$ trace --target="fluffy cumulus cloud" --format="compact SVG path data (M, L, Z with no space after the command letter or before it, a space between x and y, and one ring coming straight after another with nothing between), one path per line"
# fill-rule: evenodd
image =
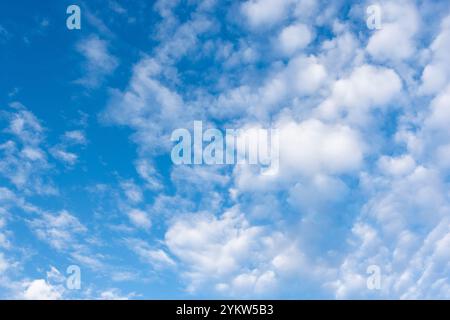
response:
M251 0L245 2L241 5L241 9L243 13L248 20L249 24L253 27L262 27L275 24L281 21L286 18L286 14L289 9L289 6L294 2L290 0L277 1L273 0Z
M264 265L269 263L271 258L270 246L273 240L262 227L251 226L242 214L233 209L226 212L218 218L208 214L198 214L193 217L185 217L176 219L168 230L165 236L166 245L172 254L187 268L184 272L189 281L188 290L194 291L203 288L215 291L234 292L238 294L261 294L275 285L275 273Z
M420 18L417 7L412 1L384 1L378 4L380 11L381 29L374 32L369 41L366 48L370 55L375 59L381 61L392 61L396 62L408 59L414 55L416 51L416 38L420 25Z
M385 107L400 93L402 85L400 78L394 70L368 65L363 65L353 70L349 78L339 79L333 84L331 96L318 106L318 115L326 119L332 119L344 117L355 124L363 124L370 115L369 111L373 108Z
M61 297L61 293L56 290L53 286L49 284L43 279L37 279L39 280L34 280L27 284L24 292L23 297L28 300L59 300Z
M364 146L356 131L347 126L341 125L329 125L317 120L308 120L301 123L295 123L291 122L282 125L280 129L280 159L282 167L286 166L286 171L290 174L296 171L305 175L319 173L327 173L336 174L354 171L360 168L363 160Z
M11 87L1 101L0 125L0 297L35 299L93 298L105 299L154 298L369 298L418 299L450 298L450 196L449 191L450 145L450 5L447 0L355 1L274 0L218 1L160 1L139 5L110 0L108 7L93 1L84 7L83 31L65 39L67 46L41 40L54 32L52 22L39 35L25 30L30 48L37 42L51 52L65 52L57 59L41 59L43 65L29 70L31 79L39 79L39 88L30 88L11 66L22 67L20 60L5 66L5 73L11 75ZM176 164L171 160L172 132L181 128L186 135L187 148L198 152L199 140L203 148L222 143L219 131L243 129L236 133L237 138L249 137L248 150L261 147L252 140L261 129L273 129L274 140L262 147L276 148L271 162L276 170L266 171L268 163ZM18 32L8 25L0 28L0 46L9 51ZM369 29L367 7L375 4L380 26ZM66 285L79 267L81 271L81 289L71 291ZM194 130L194 121L202 121L204 131L218 133L210 141ZM49 68L45 78L33 72Z
M306 47L312 40L312 36L311 32L307 26L303 24L295 24L286 27L280 32L279 37L280 47L284 54L291 55L297 51Z
M440 32L436 35L427 51L430 56L428 63L424 69L421 77L422 79L421 91L425 94L431 94L436 93L443 89L445 85L449 82L448 76L449 72L448 67L448 55L444 52L448 52L450 43L450 16L444 19L441 23L441 27Z

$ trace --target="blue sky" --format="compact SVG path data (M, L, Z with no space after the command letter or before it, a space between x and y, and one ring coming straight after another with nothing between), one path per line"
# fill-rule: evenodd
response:
M0 3L0 297L11 299L140 299L197 298L378 299L450 298L450 196L449 189L450 147L450 3L446 1L372 1L268 0L224 1L205 0L127 1L18 1ZM276 128L279 133L279 171L274 175L262 175L257 165L173 165L171 133L180 127L192 130L194 121L202 121L206 129ZM69 30L66 26L68 5L80 6L81 30ZM81 288L70 288L70 265L80 269Z

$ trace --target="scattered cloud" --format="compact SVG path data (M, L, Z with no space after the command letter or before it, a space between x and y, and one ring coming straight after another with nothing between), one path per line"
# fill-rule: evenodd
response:
M85 59L83 67L83 76L75 81L75 83L82 85L88 88L97 88L105 79L109 75L118 67L118 59L109 52L108 42L99 38L97 35L91 35L77 43L76 49Z

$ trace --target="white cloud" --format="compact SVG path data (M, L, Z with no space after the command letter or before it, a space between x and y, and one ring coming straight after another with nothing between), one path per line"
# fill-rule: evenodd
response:
M232 211L226 213L222 218L218 219L212 216L206 214L187 217L183 219L178 219L169 229L166 234L166 244L172 253L192 268L191 272L194 272L199 278L202 274L209 275L226 275L240 268L240 262L246 259L252 248L257 240L257 236L263 231L258 227L250 227L243 217Z
M54 266L50 266L50 270L46 272L47 280L50 283L64 283L66 279L62 273L56 268Z
M9 240L8 240L6 235L4 233L0 233L0 247L5 248L10 248L10 244ZM2 220L0 220L0 225L2 222Z
M191 167L185 166L178 166L173 168L171 175L171 179L177 187L178 192L203 192L213 191L217 187L222 187L226 186L230 179L219 169L221 168L195 166Z
M308 213L313 214L319 212L326 212L334 207L336 207L348 200L349 189L344 182L337 178L323 174L317 174L307 179L303 179L290 188L289 190L287 202L295 209L299 209L302 214Z
M71 130L73 131L68 131L64 133L64 139L68 142L73 144L77 144L84 145L87 143L86 137L84 132L80 130Z
M414 164L410 156L403 156L396 159L381 158L379 162L382 171L389 174L383 177L363 176L362 185L371 195L361 214L354 223L352 231L353 236L348 239L351 244L349 252L341 264L339 277L332 285L338 298L367 297L402 298L406 299L429 298L435 296L442 298L449 298L448 283L446 279L449 272L448 257L448 250L442 249L449 244L450 224L448 217L450 210L448 188L436 171ZM366 286L366 268L371 265L378 265L381 271L381 290L368 290Z
M233 118L246 116L250 118L255 117L262 120L266 119L271 112L279 111L280 106L289 105L296 99L310 96L316 93L320 93L320 89L326 84L327 76L327 69L313 56L298 55L289 60L287 64L275 72L269 74L260 86L253 87L244 85L226 90L214 99L214 103L210 107L209 113L213 116L219 118Z
M402 87L402 83L398 75L393 70L382 67L376 67L369 65L364 65L354 69L349 78L339 79L333 84L331 96L322 103L317 109L317 114L324 119L335 120L342 117L347 118L350 123L362 126L366 123L369 116L369 111L374 108L381 108L393 101L394 98L400 94Z
M125 194L127 198L130 202L135 204L138 203L142 202L143 198L143 194L142 191L139 186L138 186L132 181L125 181L121 183L121 187Z
M177 260L177 265L187 283L187 290L192 293L203 292L210 292L229 297L240 297L271 296L280 291L282 286L296 279L320 279L324 274L321 262L311 263L301 251L295 237L289 234L278 232L274 226L262 226L252 225L236 206L218 216L205 213L187 214L183 216L174 217L165 236L165 244L171 253Z
M237 296L240 295L245 295L250 292L257 295L260 294L265 294L277 286L277 282L276 275L273 271L267 271L262 273L256 270L252 272L239 274L232 279L230 284L224 283L220 283L216 285L216 289L223 294L229 294L231 293Z
M430 113L426 119L426 123L427 129L436 130L447 130L450 119L450 108L448 107L450 102L450 85L438 94L432 101L430 105Z
M359 132L345 125L327 124L315 119L310 119L298 123L288 118L278 121L277 126L279 132L279 174L269 176L261 175L260 171L250 166L241 165L234 168L234 188L237 195L253 194L252 208L256 209L264 200L258 198L255 193L263 195L263 199L267 198L266 193L274 194L280 191L288 192L286 202L293 208L313 212L335 205L345 200L349 190L345 183L340 180L339 175L345 174L356 175L363 167L367 148L360 136ZM270 211L282 210L275 205ZM270 216L275 217L276 215L273 211Z
M339 20L331 7L319 13L314 0L291 1L251 0L241 4L239 8L253 29L276 27L268 36L289 59L279 60L279 55L266 54L258 47L266 35L251 33L239 39L239 44L200 39L199 34L214 35L216 22L208 19L199 8L194 18L180 25L173 11L177 4L158 3L156 8L166 20L160 26L157 38L161 41L151 58L145 56L134 66L131 80L124 91L115 90L103 117L112 123L131 127L134 133L132 139L139 144L139 160L135 161L136 170L148 189L161 190L162 180L145 152L169 148L168 135L174 127L183 127L193 119L215 118L236 126L253 123L278 125L281 133L281 164L279 176L263 177L247 166L234 167L234 180L228 179L220 170L196 167L176 167L171 170L171 181L176 189L176 195L157 194L150 210L124 208L133 225L151 227L148 212L157 212L170 222L164 242L157 247L141 241L129 241L128 245L138 256L156 269L178 268L191 292L210 291L239 297L275 293L286 274L302 276L287 287L289 291L299 283L306 288L311 277L340 297L448 297L448 266L449 224L445 217L448 213L448 186L442 178L450 165L450 146L447 124L450 120L448 110L447 26L445 22L430 48L422 51L418 62L420 15L412 1L382 1L382 30L371 32L366 48L361 43L364 37L354 32L354 24ZM200 85L189 83L189 94L180 90L186 84L175 63L182 57L198 58L198 50L220 48L214 58L224 61L225 68ZM313 41L315 24L332 28L333 38L319 43L314 55L306 56L299 53ZM383 280L381 292L368 292L366 286L366 267L372 264L382 266ZM416 89L417 65L427 64L422 76L421 93L437 94L428 109L412 99ZM400 113L397 123L390 118L375 125L400 127L392 142L390 129L371 133L374 116L385 115L394 108ZM132 183L124 187L128 202L145 205L141 189ZM311 251L327 242L336 242L329 251L321 246L316 260ZM267 219L274 223L269 228L255 225L253 219ZM239 205L219 216L228 201ZM298 234L292 235L283 223L291 224ZM255 61L270 66L260 71ZM24 152L28 157L38 159L37 153ZM403 142L408 152L398 154ZM385 147L386 155L374 154ZM360 203L365 201L364 209L358 213ZM208 213L196 213L204 208L209 208ZM368 65L369 61L388 65ZM287 234L279 235L278 226ZM105 297L116 295L107 291Z
M378 164L379 167L383 173L396 176L400 176L411 173L416 166L416 162L415 162L414 158L409 155L404 155L400 157L392 157L384 156L379 159Z
M440 32L434 40L429 49L431 53L431 60L424 69L422 74L420 92L426 94L435 94L444 88L450 81L450 59L448 53L450 50L450 15L442 21Z
M409 152L417 159L431 166L444 170L449 167L450 163L449 153L450 137L447 124L450 119L450 113L448 109L450 98L450 85L442 90L432 99L427 108L423 110L420 121L420 125L418 130L412 130L406 126L399 131L396 136L398 142L403 143L407 146Z
M51 154L57 159L69 165L73 165L77 162L78 158L78 156L74 153L66 151L62 149L56 148L52 148L51 150Z
M134 139L139 145L142 151L155 150L166 147L167 148L170 141L169 136L174 127L181 124L184 117L191 113L186 109L182 109L184 104L182 99L177 93L172 91L157 80L161 73L163 67L154 59L145 57L133 67L133 74L127 89L124 92L114 91L112 99L106 110L102 113L102 118L106 121L120 125L127 125L135 130Z
M353 68L362 64L364 59L363 49L359 46L361 46L360 42L354 34L345 28L341 29L341 25L337 24L335 32L336 36L330 40L326 40L321 43L321 54L318 56L321 63L325 66L327 70L331 71L331 75L332 79L337 76L341 77L343 73L347 72L348 68Z
M283 53L289 56L301 49L305 48L312 40L312 36L311 32L307 26L303 24L294 24L284 28L280 33L278 38L279 40L279 44Z
M71 166L75 165L78 161L79 156L76 153L66 150L70 147L76 146L78 145L85 146L87 143L86 137L84 132L80 130L73 130L65 132L61 138L61 142L53 147L49 150L53 157L58 160L62 162L66 165Z
M294 15L298 18L300 19L315 18L314 14L317 13L320 3L320 1L314 0L299 0L295 1L295 6Z
M95 255L89 252L90 251L86 247L79 243L74 243L71 245L75 246L74 250L70 253L70 257L74 259L79 263L92 269L96 271L101 270L105 270L106 266L101 259L104 258L101 254L99 255Z
M326 80L327 72L324 66L318 62L316 58L312 56L308 57L302 57L300 56L290 61L286 69L286 81L291 84L294 97L295 96L311 95L318 91Z
M403 1L386 1L381 4L381 17L382 29L374 32L367 45L367 50L374 60L384 61L393 61L395 62L410 58L416 52L416 44L414 38L419 27L419 15L413 2L408 0Z
M62 298L62 293L56 288L43 279L38 279L26 284L26 288L23 297L28 300L58 300Z
M151 225L151 221L147 213L141 210L137 209L132 209L127 212L127 214L131 222L136 226L147 230L150 229Z
M86 227L80 223L78 219L65 210L63 210L56 214L43 213L42 217L29 221L29 225L40 239L47 242L52 246L60 250L68 249L76 244L76 235L84 233L87 231Z
M26 146L22 149L21 154L26 158L32 161L41 160L45 160L45 154L39 149Z
M174 20L168 19L162 22L158 29L158 39L162 40L160 45L156 48L154 58L161 64L167 66L161 71L170 77L175 76L171 71L175 71L170 67L182 58L189 54L201 54L201 38L205 33L214 32L217 25L208 12L217 4L211 1L206 1L199 4L195 15L185 22L180 25L178 18L172 13L163 13L163 15L169 16ZM201 8L204 3L205 7ZM207 7L211 4L211 8ZM170 8L167 12L171 10Z
M252 226L234 207L219 217L201 213L175 218L165 236L165 243L171 252L180 262L180 267L184 270L183 275L188 282L187 291L195 292L201 289L210 290L229 296L244 296L256 294L266 294L278 284L277 278L270 261L276 255L274 247L278 248L279 234L268 235L264 227Z
M136 295L133 293L126 295L122 294L119 289L115 288L113 288L101 292L99 298L99 299L104 300L128 300L133 297Z
M127 14L127 9L126 9L120 5L117 1L111 0L109 0L109 8L116 13L121 15L126 14Z
M175 264L171 258L167 255L167 253L160 249L156 249L158 250L150 250L144 253L146 254L148 259L155 265L166 265L171 266Z
M162 188L162 185L159 179L160 177L157 172L153 165L146 159L140 159L135 162L135 164L136 170L140 177L145 181L145 185L147 189L154 190L158 190Z
M244 15L247 19L250 25L255 28L266 27L277 23L287 18L288 8L294 2L290 0L248 0L241 5L241 10Z
M118 67L118 59L111 55L108 49L108 42L99 38L98 36L93 35L84 39L78 43L76 48L79 53L83 55L85 59L84 70L84 75L79 79L74 82L90 88L96 88L102 83L105 77L113 72Z
M325 173L336 174L354 171L358 169L362 165L364 150L364 146L358 134L358 132L344 125L329 125L317 120L311 119L300 123L290 122L280 124L280 165L290 174L297 172L306 175L317 173Z
M35 116L34 114L29 111L21 104L17 102L13 102L10 106L17 111L13 113L9 114L9 118L10 122L7 131L15 136L24 144L32 145L36 145L40 143L43 139L44 128L42 126L39 120Z
M2 273L2 274L9 269L10 265L10 264L6 259L4 255L4 253L0 252L0 273Z
M137 239L126 239L126 243L129 248L133 251L144 261L152 265L156 269L161 269L174 267L176 263L164 250L151 247L149 244L144 241Z
M10 105L13 111L4 113L9 123L8 127L3 131L11 137L5 136L5 142L0 145L0 174L2 175L21 191L28 193L45 194L57 194L57 191L49 177L49 170L51 166L47 158L47 154L44 149L45 145L45 129L37 118L20 103L15 102Z

